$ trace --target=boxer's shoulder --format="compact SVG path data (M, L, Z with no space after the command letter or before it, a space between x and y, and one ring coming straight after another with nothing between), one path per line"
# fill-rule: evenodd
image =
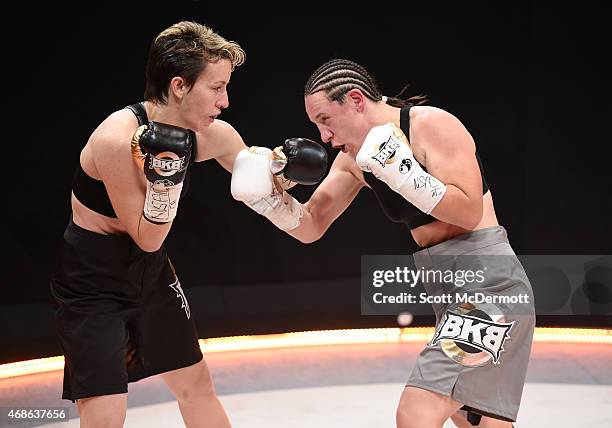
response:
M416 106L411 109L409 138L411 147L416 159L423 164L429 153L433 151L444 151L442 152L454 151L464 146L472 151L475 150L473 139L470 134L460 120L454 115L440 108L429 106Z
M130 152L130 142L133 135L138 126L138 122L132 113L124 109L112 113L101 122L91 134L87 143L87 147L97 156L103 156L108 153L116 155L118 151L123 153L128 156Z
M198 148L196 161L198 162L213 159L223 158L233 154L237 154L245 145L244 141L237 130L230 123L216 119L213 123L208 126L197 131L196 136Z

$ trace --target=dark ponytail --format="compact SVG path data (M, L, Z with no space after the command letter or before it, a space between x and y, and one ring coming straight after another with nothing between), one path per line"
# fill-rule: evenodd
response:
M410 84L406 84L398 94L392 97L388 97L386 101L387 104L392 106L401 108L407 106L411 106L425 104L428 100L426 96L422 94L411 96L412 97L407 96L409 92Z

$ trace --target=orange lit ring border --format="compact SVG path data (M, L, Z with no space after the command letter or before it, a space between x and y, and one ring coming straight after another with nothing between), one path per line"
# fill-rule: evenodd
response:
M200 346L203 352L210 353L293 347L337 345L428 342L435 331L433 327L409 327L407 328L385 328L334 330L298 332L265 335L247 336L238 336L204 339L199 340ZM601 344L612 345L612 329L572 328L551 328L541 327L535 329L534 342L538 343L547 342L583 344ZM17 362L0 365L0 379L8 378L63 369L64 361L62 356L51 357Z

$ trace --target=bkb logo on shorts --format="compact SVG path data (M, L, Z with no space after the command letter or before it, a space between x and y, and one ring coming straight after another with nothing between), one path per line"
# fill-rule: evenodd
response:
M154 169L156 173L162 176L169 176L174 174L182 170L184 165L185 157L180 157L176 154L170 151L166 151L153 156L150 168Z
M497 322L477 316L475 314L487 316L484 312L476 310L473 314L461 314L450 311L445 312L444 319L438 328L431 344L435 346L439 341L444 352L454 360L464 365L473 366L481 365L492 358L494 364L499 364L500 355L503 350L503 343L510 338L509 332L515 322ZM484 352L487 358L469 358L469 354L475 355Z

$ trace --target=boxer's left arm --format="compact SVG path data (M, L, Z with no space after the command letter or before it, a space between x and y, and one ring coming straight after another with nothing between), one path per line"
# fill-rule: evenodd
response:
M471 230L481 221L483 209L482 198L482 181L475 153L475 144L470 134L456 118L444 110L431 108L417 120L411 126L412 144L410 144L400 129L390 123L373 127L366 137L363 144L356 157L356 162L362 170L372 172L375 176L422 211L441 221ZM420 163L416 159L412 151L412 145L422 148ZM420 165L425 165L426 171Z
M200 162L211 159L215 159L224 169L231 173L235 158L240 151L246 147L245 143L240 135L232 125L222 120L216 119L211 125L200 131L196 132L198 145L197 150L196 162Z
M431 212L432 216L441 221L470 230L477 226L483 216L482 178L475 153L475 144L471 135L464 126L456 117L441 109L432 109L418 121L415 121L414 135L418 135L421 140L420 144L425 148L425 158L424 163L429 173L446 185L446 191L443 197Z
M323 177L327 169L328 158L327 153L321 145L311 140L303 138L289 138L284 143L273 151L266 147L253 146L248 149L241 150L235 160L232 173L231 192L234 199L242 202L259 214L265 217L281 230L288 232L300 226L304 212L302 204L285 191L294 184L303 184L310 185L318 183Z

